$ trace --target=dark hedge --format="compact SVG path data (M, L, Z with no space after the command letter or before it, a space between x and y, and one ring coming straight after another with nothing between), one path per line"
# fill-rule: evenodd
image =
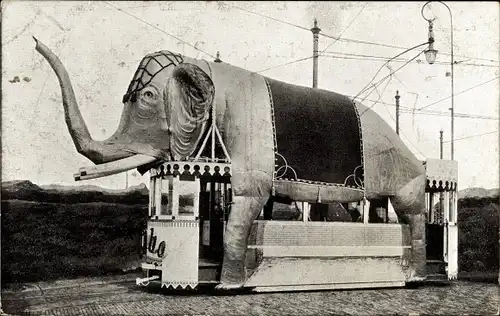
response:
M118 273L139 268L140 264L139 252L140 242L140 235L146 226L147 216L148 191L143 189L115 193L94 191L68 191L46 190L27 182L18 182L15 187L2 188L2 200L1 204L2 218L1 236L2 258L2 283L48 280L80 276L91 276ZM459 251L459 271L480 272L497 272L499 264L499 199L495 198L468 198L460 199L458 205Z
M470 198L460 199L458 203L458 217L459 239L458 258L460 271L479 272L494 272L499 270L499 223L500 209L498 197L489 197L487 198Z
M43 203L15 200L1 202L2 212L2 283L46 280L80 276L101 275L112 273L119 273L139 267L139 256L140 234L145 228L147 217L147 205L131 205L104 203L100 202L67 204L55 203Z

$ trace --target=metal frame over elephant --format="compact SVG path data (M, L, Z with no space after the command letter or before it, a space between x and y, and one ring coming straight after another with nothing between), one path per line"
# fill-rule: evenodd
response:
M108 140L93 141L79 110L69 76L61 62L51 50L35 39L36 49L49 63L59 79L67 125L78 152L97 164L109 164L107 175L136 167L143 172L157 162L186 160L192 158L200 146L211 120L215 121L220 137L231 160L232 172L233 203L224 238L224 254L221 277L221 288L241 287L245 278L244 263L247 241L251 226L271 196L286 196L294 200L325 203L358 201L364 198L368 199L389 198L401 223L409 224L411 229L410 281L425 277L425 171L421 161L417 160L390 126L373 111L365 106L337 93L283 83L228 64L193 59L166 51L149 54L142 60L123 98L123 111L118 129Z

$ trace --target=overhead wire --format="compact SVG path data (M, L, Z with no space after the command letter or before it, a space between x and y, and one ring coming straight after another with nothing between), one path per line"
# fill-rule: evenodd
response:
M413 147L425 158L427 158L417 146L413 144L400 127L399 131L400 129L401 134L405 137L408 142ZM392 80L392 76L391 75L387 83L382 92L381 94L376 86L374 88L378 95L379 95L379 99L377 100L380 100L385 92L386 89L388 85L391 81ZM384 105L384 107L388 113L391 119L395 122L397 121L395 119L388 109L386 105ZM373 107L375 104L371 106Z
M397 74L393 74L394 78L402 85L407 89L408 89L408 88L398 76L395 75ZM386 65L386 67L390 70L388 71L392 71L392 67L390 65Z
M243 8L229 3L225 2L225 4L229 5L229 6L242 11L262 17L281 23L298 28L303 30L310 31L310 29L296 24L285 21L266 15Z
M404 111L408 111L405 113L411 113L425 115L431 115L435 114L441 116L441 114L445 114L449 112L429 111L424 111L423 109L441 102L451 98L451 95L439 100L434 102L419 109L413 109L409 107L401 106L399 107ZM489 116L485 116L463 113L454 113L455 116L465 118L473 118L484 119L499 120L499 117ZM455 96L462 93L469 91L499 78L500 76L495 77L489 80L468 88L459 92L455 94ZM395 106L394 104L388 103L381 101L377 102L391 106ZM349 96L354 99L359 99L359 97ZM374 100L366 99L368 101L372 101Z
M400 46L381 43L359 40L347 38L343 38L339 36L334 36L330 35L320 32L319 35L336 40L336 41L351 42L361 44L371 45L384 47L389 48L403 49L407 50L407 47ZM298 28L302 30L310 31L310 29L302 26L279 19L250 10L241 7L225 2L229 6L242 11L252 14L256 15L284 24ZM459 55L454 54L455 57L465 58L493 62L499 63L500 61L491 59L482 58L474 57ZM451 55L450 53L442 52L443 55Z
M379 98L376 102L372 107L377 103L385 104L384 105L384 106L390 118L395 122L395 119L387 107L387 105L395 106L394 104L390 104L385 102L378 102L383 95L385 91L385 89L390 81L390 79L381 94L376 86L374 88L377 93L379 96ZM416 149L424 158L428 158L427 157L417 146L413 144L409 138L405 133L401 127L399 129L400 132L412 147ZM483 136L495 133L499 132L498 131L495 131L491 132L479 134L469 136L456 139L454 141L466 139L470 138ZM408 113L412 113L411 108L407 108ZM454 114L458 117L462 116L461 115L457 113ZM452 141L444 141L444 143L447 143ZM420 112L416 114L426 114ZM495 118L491 118L494 119L498 120L500 118ZM446 114L448 113L444 112L442 112Z
M400 111L403 113L419 115L434 116L449 116L451 113L444 111L418 111L418 112L414 109L410 107L402 106L400 104ZM464 113L456 113L455 111L454 116L458 118L475 119L496 120L500 120L499 117L492 116L480 115ZM364 100L372 102L377 102L384 105L389 106L395 107L397 105L386 102L369 99ZM354 96L347 96L352 98Z
M143 20L136 16L106 1L103 3L105 3L113 8L126 14L148 25L165 34L186 44L194 49L199 51L215 59L216 57L183 40L178 37L163 30L148 22ZM228 4L229 6L254 14L296 27L305 30L309 31L309 29L301 26L264 15L230 4ZM308 57L302 58L258 71L256 72L259 73L272 69L310 59L315 56L310 56ZM378 44L376 43L354 40L337 37L333 37L323 33L324 36L334 38L336 41L329 45L327 48L334 44L338 40L350 41L369 44ZM499 119L493 117L467 116L467 114L463 114L455 113L459 117L470 118L493 119ZM465 92L482 85L494 80L498 79L498 76L488 81L465 90L457 93L455 95ZM452 97L450 95L449 97L442 99L421 108L417 110L421 111L425 108L450 98ZM359 15L367 5L365 5L359 12L344 31L345 32ZM359 55L362 57L368 56L366 57L385 58L380 56ZM380 97L375 103L381 103L389 105L393 105L388 103L380 102ZM431 114L429 113L420 113L424 115L440 115L436 113ZM404 61L395 58L391 60L392 61ZM480 65L470 64L474 66L491 66L489 65ZM415 58L406 61L405 65L409 62L413 61ZM494 60L482 59L480 60L486 60L494 62L499 62ZM394 48L405 48L403 47L390 46ZM478 58L466 57L470 59L480 59ZM399 56L405 52L395 55ZM390 75L402 68L401 66L399 69L392 73ZM356 55L354 54L344 54L347 55ZM413 47L415 48L423 44ZM379 45L388 46L383 44Z
M404 137L412 146L414 148L425 158L427 158L417 146L412 143L408 137L404 132L402 128L399 128L399 131ZM482 136L494 133L499 131L494 131L496 132L491 132L475 135L465 137L456 139L454 140L459 140ZM386 104L384 104L384 108L385 108L389 116L392 120L392 121L396 122L395 118L394 117L388 109ZM382 93L382 94L379 92L377 87L375 85L374 90L378 93L380 101L380 99L385 91L387 84ZM407 109L408 113L414 113L414 111L408 111ZM456 116L460 117L460 114ZM448 142L452 142L450 141L445 141ZM389 70L391 70L390 67Z
M390 76L389 79L385 85L382 91L382 93L379 92L377 86L374 86L374 90L376 90L379 96L379 97L370 108L374 107L382 97L384 93L392 79L392 76ZM363 100L365 100L364 98Z
M360 10L356 15L350 22L346 28L342 31L339 37L340 39L342 36L349 28L358 17L361 13L367 6L369 3L367 2ZM338 41L338 39L335 39L332 43L327 46L321 53L323 53L330 47Z
M400 111L403 113L419 115L434 116L449 116L451 113L444 111L420 111L416 112L416 109L409 107L404 106L400 106ZM499 117L492 116L480 115L464 113L456 113L455 111L454 116L458 118L475 119L498 120L500 120ZM386 102L369 99L364 100L372 102L377 102L384 105L389 106L395 107L397 105ZM352 98L354 96L347 96Z
M106 4L148 25L165 34L186 44L194 49L199 51L215 59L216 57L210 53L206 52L174 35L169 33L162 29L157 27L149 22L145 21L134 15L106 1L104 2ZM310 31L310 29L303 27L299 25L278 19L256 12L228 3L221 2L231 7L272 20L277 22L282 23L298 28L302 30ZM332 38L335 40L334 43L339 40L344 41L348 41L367 44L385 46L385 47L398 48L404 49L404 47L399 47L395 46L363 41L348 39L337 37L331 36L320 32L319 34L326 37ZM271 69L301 61L313 58L315 56L311 56L272 67L256 72L259 73ZM366 6L366 4L358 13L356 17L355 17L344 31L344 33L347 29ZM473 60L477 58L472 58L466 57ZM327 47L328 49L333 43Z
M379 97L375 102L370 108L374 106L377 102L378 103L385 91L388 85L392 79L392 76L388 76L389 79L386 84L383 90L383 91L382 95L379 92ZM377 84L373 84L372 88L373 90L371 91L378 91L377 87L382 84L383 81ZM360 101L363 102L364 102L369 95L367 95Z
M450 114L449 112L441 111L418 111L418 113L416 109L410 107L400 106L400 113L405 113L415 115L439 116L449 116ZM499 116L490 116L473 114L463 113L457 113L455 112L453 116L457 118L472 119L498 120L500 120ZM385 105L386 106L391 106L395 107L395 104L385 102L378 100L377 102ZM461 92L468 91L480 85L475 86L467 89ZM364 97L363 101L364 100L375 102L374 100L366 99ZM398 79L403 85L405 84ZM395 74L392 75L396 77Z
M114 8L119 11L124 13L129 16L145 24L150 26L155 29L191 47L196 50L201 52L215 59L216 59L216 57L210 53L206 52L199 48L174 35L169 33L162 29L126 11L114 5L107 1L104 1L104 3Z
M432 116L449 116L451 113L444 111L420 111L416 112L416 110L410 107L400 106L400 111L403 113L419 115ZM455 111L454 115L458 118L475 119L496 120L500 120L500 117L480 115L464 113L456 113ZM397 105L386 102L369 99L365 99L365 101L376 102L384 105L389 106L395 107ZM354 96L347 96L352 98Z
M466 137L458 138L454 139L454 141L457 141L472 138L479 137L495 133L496 133L500 132L498 131L499 130L495 131L479 134L467 136ZM448 141L443 141L443 143L449 143L452 141L450 140L446 140Z
M413 60L417 58L417 57L424 51L420 52L407 62L400 67L394 71L391 71L390 74L378 81L374 86L376 86L390 76L398 71L404 67ZM365 88L361 91L357 93L356 98L362 93L370 89L371 88ZM373 81L376 76L371 80ZM371 92L367 95L369 96L371 93ZM421 46L420 44L419 46ZM378 72L377 73L378 75ZM372 91L373 93L373 90Z
M390 57L358 54L351 53L333 52L321 52L320 56L335 59L355 60L374 61L378 61L380 62L390 60ZM486 67L493 68L498 68L498 65L493 65L470 63L457 62L453 65L464 66ZM450 66L450 63L435 61L434 65ZM408 61L408 59L400 58L392 59L392 62L403 62ZM425 62L421 60L416 60L412 63L421 64Z
M414 145L409 139L401 128L400 127L400 131L401 133L410 144L425 158L427 158L427 156L420 151L419 148Z
M461 113L454 113L454 118L476 119L495 120L499 120L500 118L498 117L481 115L477 115ZM449 112L438 111L432 112L434 111L424 112L416 112L412 110L403 109L401 112L402 113L412 114L416 115L437 116L450 116Z
M374 102L371 106L364 110L360 115L360 117L367 111L370 109L371 109L377 104L378 104L388 85L392 79L392 77L388 77L390 78L387 82L383 90L382 94L379 93L377 87L377 86L382 83L380 81L379 84L375 85L373 85L373 89L376 90L379 95L379 98L375 101ZM360 102L362 102L367 99L365 98ZM385 81L385 78L384 79Z
M281 64L270 67L259 71L254 72L256 73L260 73L273 69L284 66L299 62L310 59L314 58L314 56L308 56L310 57L306 57L291 61Z
M498 133L498 131L493 131L495 132L490 132L479 134L464 137L456 139L454 139L454 141L466 139L483 136L495 133ZM402 128L398 128L401 133L406 139L423 157L427 158L419 149L419 148L412 143L409 139L404 132ZM391 119L395 122L395 120L391 113L388 109L386 104L384 104L384 106ZM455 116L459 117L466 116L468 115L464 114L459 114L455 113ZM415 111L411 111L405 110L409 113L415 113ZM380 97L380 94L377 88L375 87L376 90ZM451 140L449 141L445 141L442 143L446 143L451 142ZM493 118L498 120L500 118L496 117L498 118ZM447 115L449 113L443 112ZM482 117L477 117L480 118L484 118Z
M281 22L303 29L307 29L305 28L285 21L281 21L277 19L259 14L259 13L249 11L249 10L231 5L229 5L244 11L251 13L280 22ZM298 62L309 59L314 58L314 56L310 56L310 57L303 58L286 63L278 65L259 71L255 73L260 73L265 71L283 66ZM346 28L342 31L340 36L342 36L349 28L361 13L366 7L368 4L367 2L360 10L356 15L350 22ZM325 52L327 49L337 42L338 39L335 39L332 43L327 46L321 53Z
M474 86L461 91L449 96L429 104L418 109L416 110L419 111L441 102L445 100L449 99L453 96L457 96L458 95L476 88L481 86L498 79L500 76L498 76L496 77L491 79L487 81L481 83Z
M495 133L498 133L498 131L492 131L494 132L489 132L480 134L472 135L460 138L454 139L454 141L455 141L472 138L479 137ZM401 133L405 138L423 157L427 158L417 146L413 144L404 132L402 128L398 128ZM390 118L395 122L395 119L387 107L387 105L395 106L395 105L383 102L378 102L385 105L384 106ZM457 117L462 117L471 118L467 116L469 115L463 114L455 113L456 118ZM474 118L483 118L494 119L498 120L500 118L474 116ZM377 87L375 87L375 89L379 96L379 100L381 98L384 92L380 93ZM411 113L413 111L407 110L406 109L407 113ZM445 141L442 143L447 143L451 142L451 140L449 141ZM418 113L415 114L424 114L426 113L422 113ZM449 113L443 112L444 114L448 114ZM433 114L428 114L431 115Z
M379 97L379 101L382 97L382 96L385 92L385 88L387 88L387 86L392 79L392 75L385 87L382 93L380 93L377 87L375 87L375 91L376 91ZM388 113L391 118L391 119L395 120L394 119L392 115L388 109L386 104L383 103L385 102L380 102L380 104L383 104ZM378 102L378 101L372 101L375 102L379 103Z
M428 42L426 42L417 45L398 54L393 57L385 62L379 69L375 74L371 80L364 86L364 88L359 91L356 95L357 98L361 93L365 92L368 88L367 87L374 81L376 77L386 64L387 64L392 60L404 54L409 51L414 49L428 44ZM411 60L409 61L408 61L400 68L398 70L407 65ZM421 51L419 54L412 59L413 60L417 58L421 53Z

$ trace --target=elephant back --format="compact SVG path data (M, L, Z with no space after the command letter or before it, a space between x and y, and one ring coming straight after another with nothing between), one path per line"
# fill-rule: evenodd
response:
M369 198L378 198L384 196L396 195L400 189L406 185L411 181L425 174L425 170L421 161L419 161L394 130L386 121L370 108L360 103L355 103L360 114L360 118L363 135L363 146L365 158L365 189ZM420 187L425 187L423 182L415 187L415 193Z
M362 180L363 160L363 154L359 116L354 104L348 97L329 91L294 85L266 78L271 96L274 116L276 148L279 155L278 161L286 161L288 168L294 170L293 176L286 175L290 178L321 182L333 184L345 184L350 181L349 185L359 186L361 182L355 183L354 178Z

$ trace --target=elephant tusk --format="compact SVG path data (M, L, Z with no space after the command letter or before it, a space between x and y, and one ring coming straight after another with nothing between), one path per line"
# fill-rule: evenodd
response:
M142 165L148 164L158 160L158 158L146 155L138 154L130 157L107 163L93 166L84 167L80 168L78 173L74 174L75 181L86 180L98 178L115 174L133 169Z

